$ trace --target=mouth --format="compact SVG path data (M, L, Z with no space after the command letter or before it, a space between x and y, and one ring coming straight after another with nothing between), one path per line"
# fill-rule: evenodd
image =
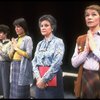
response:
M44 33L47 31L42 31Z
M91 24L94 23L92 22L94 21L90 21L86 23Z

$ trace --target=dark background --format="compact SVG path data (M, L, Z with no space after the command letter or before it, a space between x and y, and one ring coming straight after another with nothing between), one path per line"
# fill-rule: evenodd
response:
M40 30L39 32L38 21L39 17L43 15L44 14L50 14L54 16L56 18L57 22L57 33L56 31L55 35L63 39L65 46L65 53L63 61L63 65L61 66L64 72L76 72L79 70L74 68L73 67L71 64L71 58L73 54L75 46L76 38L80 35L86 33L87 29L86 24L85 26L84 13L85 7L91 4L99 4L100 6L100 1L98 0L91 0L93 1L87 0L76 0L70 1L72 0L67 1L61 0L40 0L33 1L27 0L23 1L19 0L15 1L7 0L9 1L0 0L0 24L7 24L11 28L11 32L10 37L14 36L14 37L16 36L14 30L14 28L12 24L15 19L20 17L24 17L26 20L28 24L29 31L34 43L34 47L33 54L34 54L35 49L38 42L43 38L41 35ZM64 89L66 92L64 93L67 93L67 98L69 98L68 93L73 94L74 94L73 89L74 91L74 83L75 77L64 77ZM0 96L2 93L2 86L0 82ZM1 75L0 78L1 80Z
M38 1L32 1L26 0L28 1L0 1L0 24L8 24L11 29L11 37L16 35L15 34L14 29L12 24L15 19L20 17L24 17L26 20L27 21L30 34L30 35L33 39L34 44L34 48L33 52L34 54L34 51L38 42L43 38L40 33L38 26L38 20L41 15L46 14L50 14L54 16L56 18L57 22L57 33L55 33L55 35L63 39L63 40L65 44L65 53L63 61L63 63L62 67L63 71L67 71L72 72L76 71L76 69L72 67L71 62L71 58L74 51L76 37L81 34L86 33L87 27L86 29L84 18L84 10L87 5L94 4L100 4L98 0L92 1L78 0L80 1L62 1L64 0L56 1L44 1L46 0Z

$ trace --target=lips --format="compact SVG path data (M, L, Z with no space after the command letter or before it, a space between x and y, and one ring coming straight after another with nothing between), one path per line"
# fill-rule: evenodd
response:
M90 21L87 23L90 24L94 22Z
M41 32L45 32L47 31L43 31Z

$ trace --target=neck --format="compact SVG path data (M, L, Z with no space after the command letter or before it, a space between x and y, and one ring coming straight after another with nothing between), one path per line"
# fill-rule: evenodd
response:
M90 28L90 32L91 31L93 35L98 31L100 30L100 26L98 26L94 28Z
M19 34L18 37L22 37L25 36L25 33L21 33L23 34Z
M47 36L45 36L45 38L47 41L52 37L52 33Z

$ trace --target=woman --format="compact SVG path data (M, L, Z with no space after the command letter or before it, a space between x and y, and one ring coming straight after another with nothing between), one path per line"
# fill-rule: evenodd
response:
M9 78L10 74L10 65L11 61L8 54L11 46L11 42L9 38L8 37L9 33L10 35L10 30L9 26L2 24L0 24L0 73L1 79L0 80L2 84L3 93L3 97L4 99L8 99L9 98L10 86L10 81L9 83L10 76Z
M25 19L23 18L18 18L20 19L16 19L13 23L13 24L15 28L16 33L18 36L18 38L12 38L12 48L10 53L9 54L10 58L13 60L11 64L11 78L10 82L11 80L10 93L10 98L15 99L25 98L29 98L30 94L30 85L32 82L32 69L31 60L32 56L33 44L32 39L31 37L27 35L28 31L27 25Z
M38 43L36 49L34 57L32 61L33 70L34 76L36 80L36 87L35 94L35 98L64 98L63 84L62 71L61 66L64 53L64 49L65 49L64 45L63 40L55 36L54 35L56 28L56 21L54 17L50 15L44 15L40 17L39 22L39 26L41 33L44 37L44 39ZM50 84L48 82L53 79L54 79L55 76L57 80L56 82L57 82L55 86L49 86ZM45 74L42 76L40 75L41 69L42 71L43 72L45 69L44 68L48 68L48 70L42 74ZM43 71L42 69L43 69L44 69ZM52 85L54 85L53 83Z
M77 41L76 45L75 50L71 60L72 62L73 67L77 68L79 66L82 64L83 64L83 69L82 82L82 86L81 90L82 92L81 97L84 98L100 98L100 67L99 69L100 65L100 6L98 5L91 5L87 7L86 6L85 13L85 18L86 24L88 28L87 34L83 36L84 35L80 36L79 36L77 40L82 40L80 41L84 40L85 44L83 49L82 51L82 47L80 45L79 46ZM81 38L84 37L85 39Z

